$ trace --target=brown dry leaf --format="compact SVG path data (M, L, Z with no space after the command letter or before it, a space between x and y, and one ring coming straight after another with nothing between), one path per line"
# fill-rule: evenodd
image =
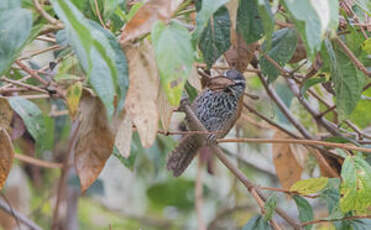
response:
M114 140L114 134L110 127L105 111L105 107L98 97L91 96L91 94L84 90L80 102L80 126L77 135L77 140L75 148L75 153L74 162L77 173L80 179L81 189L84 192L97 178L113 150Z
M147 148L151 146L155 140L158 129L158 125L159 115L157 105L157 101L160 81L158 75L152 48L148 41L145 41L138 46L128 46L125 48L125 52L128 58L129 66L129 78L130 82L125 104L125 107L137 129L143 146Z
M130 21L124 26L121 35L120 45L124 46L127 42L145 34L151 32L153 24L159 20L166 21L170 20L170 19L177 8L183 1L181 0L148 0L138 11Z
M202 78L198 75L197 68L193 65L190 76L189 76L187 80L199 93L202 89L201 82L200 80Z
M158 107L161 123L163 128L166 133L169 129L170 124L172 115L176 106L172 106L169 102L164 90L160 90L158 97Z
M130 117L128 113L124 111L118 121L117 124L118 129L116 134L115 141L115 145L117 148L119 152L123 157L128 158L130 155L130 151L133 129L132 125L133 125Z
M14 113L6 98L2 97L0 97L0 128L5 128L10 134L10 125L12 120L13 114Z
M2 189L3 185L4 185L11 168L14 156L14 149L12 144L11 139L5 128L0 127L0 189Z
M290 144L285 143L281 144L275 143L272 145L273 149L272 151L273 155L273 161L277 175L283 188L288 190L295 182L300 180L303 169L302 165L300 163L295 155L298 153L291 151L293 150ZM280 131L276 131L273 137L277 139L291 138L288 135Z
M338 177L340 176L337 170L335 169L338 168L334 165L333 164L334 160L338 164L337 160L325 155L322 155L320 151L316 149L312 148L311 147L311 151L316 159L318 163L321 173L322 176L327 177L333 178L334 177Z
M306 58L307 55L306 52L305 46L300 36L298 36L298 41L295 52L294 53L292 57L289 62L291 64L296 63Z
M232 39L232 45L231 47L224 55L229 66L236 69L241 72L245 72L244 71L253 58L254 57L254 53L260 44L256 43L258 42L247 45L243 39L240 35L236 34L235 37L234 42Z

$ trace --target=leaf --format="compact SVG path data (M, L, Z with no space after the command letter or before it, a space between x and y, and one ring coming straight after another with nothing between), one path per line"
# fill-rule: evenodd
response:
M366 0L355 0L355 2L363 11L367 12L370 17L371 14L371 5L370 1Z
M3 128L8 131L9 134L11 129L11 127L10 126L12 121L13 115L13 111L7 99L3 97L0 96L0 128Z
M362 45L362 50L366 52L366 53L370 55L371 53L371 38L369 38L363 42Z
M300 1L284 0L283 4L288 11L292 16L294 20L293 20L301 35L303 39L304 43L306 47L307 53L310 57L314 57L314 54L320 50L322 41L325 33L329 31L333 33L336 31L338 24L339 5L338 0L321 0L323 1L304 0Z
M304 195L307 195L319 192L325 188L328 182L328 178L324 177L319 177L321 178L312 178L304 180L299 181L292 185L290 189L291 192L297 192Z
M329 40L325 40L325 45L330 61L331 77L335 87L336 97L336 102L337 110L339 114L341 120L350 115L353 110L356 106L360 98L362 91L364 79L364 75L359 70L358 72L356 68L349 59L343 52L338 49L334 49Z
M194 40L198 40L201 34L205 28L207 26L208 22L214 13L222 6L230 0L203 0L201 4L201 10L197 13L196 20L196 26L195 30L193 34L193 38Z
M73 48L85 72L88 76L88 80L104 104L109 118L112 117L114 110L114 98L116 94L121 95L120 87L118 87L118 72L122 70L117 65L117 60L121 57L116 57L117 53L112 45L112 39L109 41L102 29L97 29L100 25L87 20L79 10L68 0L52 0L53 7L59 17L64 23L66 26L67 37L69 42Z
M186 28L177 23L173 22L166 26L163 22L159 22L154 25L152 33L152 41L155 53L156 62L160 76L161 85L166 94L171 105L175 106L179 105L180 100L185 82L191 73L193 61L193 50L191 42L191 37Z
M326 78L320 77L314 77L310 78L304 81L304 83L301 89L300 88L300 93L303 97L305 93L309 88L310 88L315 85L321 83L326 82Z
M192 209L194 202L194 197L186 194L192 194L194 190L194 181L182 179L168 180L167 181L154 184L148 188L146 192L148 197L151 202L161 207L168 206L174 206L178 208L185 209Z
M92 21L88 22L96 29L103 33L106 37L111 47L114 52L114 58L115 66L117 70L117 78L118 90L117 88L118 93L117 98L118 96L117 111L121 112L123 108L125 100L129 82L128 79L128 68L127 59L120 45L115 37L110 31L106 30L98 24Z
M181 0L174 0L170 1L166 0L149 0L140 8L132 19L125 25L121 34L121 38L120 43L123 46L130 41L135 39L145 34L150 33L154 24L159 20L165 22L169 21L173 14L177 8L182 2Z
M13 162L14 154L14 149L12 144L11 139L5 128L0 127L0 191L4 185L11 168Z
M303 222L312 221L314 216L312 208L308 201L301 197L297 195L294 195L293 198L297 206L297 208L299 212L299 218L301 222ZM306 230L310 230L312 227L312 225L308 225L304 227Z
M136 158L137 155L135 151L130 152L130 156L129 154L128 157L123 156L118 150L115 145L114 148L114 149L112 154L127 168L131 170L133 170ZM133 142L131 142L131 145L133 145Z
M278 204L278 198L275 194L271 194L265 203L264 208L265 213L264 217L264 221L268 221L271 220L274 213L274 211Z
M163 90L160 90L158 97L158 108L160 119L162 126L163 130L166 132L168 131L170 126L171 120L173 113L176 108L176 107L171 105L168 100Z
M104 105L98 98L91 95L86 91L84 91L80 100L80 118L81 120L77 135L76 134L77 139L75 149L74 164L81 183L81 190L83 192L96 180L113 150L114 142L114 135L109 125Z
M342 197L340 200L340 207L343 213L354 210L361 212L366 211L371 205L371 166L359 156L347 156L342 167L341 176L343 180L341 186L341 191Z
M296 31L293 29L284 28L275 32L273 35L272 46L270 50L266 50L266 43L267 42L263 43L263 48L264 52L274 60L281 66L284 66L291 58L295 51L297 40ZM280 72L275 66L264 57L262 56L259 61L262 71L264 75L268 76L268 82L273 82L279 76Z
M271 10L271 6L268 0L257 0L258 5L258 9L260 17L261 17L264 30L266 46L267 46L267 49L270 49L271 45L272 38L274 27L274 19L273 14Z
M270 230L272 229L268 222L264 220L263 216L261 215L256 215L249 220L247 224L243 226L242 230Z
M157 75L157 71L152 48L148 42L145 41L137 47L133 46L127 46L125 50L127 56L130 57L129 62L129 77L130 81L125 107L137 129L142 143L144 147L150 147L153 143L157 134L159 117L157 103L159 87L159 79Z
M122 116L122 118L119 118L118 123L118 128L115 139L115 146L118 153L127 159L130 155L130 149L132 138L133 129L132 125L132 121L128 113L124 112Z
M344 217L344 215L341 211L339 206L340 194L339 190L340 184L340 179L338 178L330 178L328 182L327 188L320 193L320 196L321 200L325 201L327 205L329 215L328 219L330 220L335 219L340 219Z
M74 119L76 114L77 113L80 100L82 93L82 83L80 82L76 82L68 87L67 89L66 96L67 108L68 106L69 113L72 119Z
M279 179L280 183L284 189L289 189L293 184L301 179L301 175L303 170L303 168L295 156L296 153L291 150L290 144L276 144L275 142L272 146L273 161L277 175ZM276 132L273 138L288 138L288 136L281 132Z
M231 44L230 39L230 30L231 24L229 14L227 9L224 5L216 11L209 21L206 27L203 31L200 36L199 47L203 54L206 63L209 69L215 61L226 51L228 50Z
M249 44L258 40L263 37L264 33L263 21L259 14L257 0L241 0L237 12L237 22L236 29L238 33L242 36L247 44Z
M32 15L31 11L24 9L20 8L20 0L2 0L0 4L0 29L1 33L0 40L0 76L2 76L8 69L15 59L18 54L24 46L31 31L32 25Z
M8 100L12 108L22 119L28 131L37 143L39 143L43 146L43 138L45 137L46 133L45 124L42 112L34 103L21 97L10 97Z
M259 45L257 42L246 45L246 43L240 35L237 34L233 37L235 37L235 41L232 41L233 45L232 46L224 55L226 59L227 62L231 68L234 68L241 72L244 72L246 68L251 61L254 57L254 53L257 48Z

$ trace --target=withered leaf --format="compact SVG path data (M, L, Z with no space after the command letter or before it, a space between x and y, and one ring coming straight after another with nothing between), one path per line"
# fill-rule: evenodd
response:
M124 51L129 58L129 80L130 82L125 104L125 107L138 131L142 145L147 148L151 146L155 140L158 128L159 113L158 112L157 101L159 89L159 82L160 84L152 48L148 41L145 41L138 46L127 46Z
M6 98L2 97L0 97L0 128L5 128L10 134L10 126L12 119L13 115L13 111L11 107Z
M125 25L121 34L121 38L120 43L123 47L127 42L145 34L151 32L153 24L157 21L161 20L165 22L170 19L177 8L182 2L182 0L149 0L143 5L129 22Z
M74 164L81 183L81 189L83 192L96 180L113 150L114 140L114 135L107 118L107 114L105 111L105 107L98 97L94 97L87 91L84 90L80 102L80 126L77 135L75 150Z
M5 128L0 127L0 188L1 190L4 185L11 168L14 156L14 151L11 139Z
M169 102L164 90L160 90L158 97L158 107L161 123L163 128L165 132L168 131L170 125L171 119L173 112L176 107L177 106L172 106Z
M115 141L115 145L120 153L123 157L128 158L130 155L130 150L133 130L131 118L128 113L124 110L125 111L120 117L117 122L118 129L116 134Z
M293 152L293 148L287 143L274 143L272 147L273 147L272 154L273 152L273 161L277 175L281 184L284 189L289 189L295 182L300 180L303 169L302 164L299 162L297 157L295 156L296 152ZM288 135L280 131L276 131L274 135L274 139L282 139L289 138Z

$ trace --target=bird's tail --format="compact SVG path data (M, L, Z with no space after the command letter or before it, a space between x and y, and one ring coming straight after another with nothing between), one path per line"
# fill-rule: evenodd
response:
M173 175L176 177L180 176L185 170L189 165L194 157L201 146L200 139L197 135L187 135L182 138L180 142L176 147L171 153L169 159L168 157L167 165L167 169L171 171L173 171Z

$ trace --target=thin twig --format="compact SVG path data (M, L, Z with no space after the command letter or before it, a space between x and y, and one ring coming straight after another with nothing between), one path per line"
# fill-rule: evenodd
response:
M363 152L371 153L371 148L358 147L351 144L335 143L322 141L306 139L271 139L251 138L236 138L232 139L218 139L217 142L220 143L225 143L229 142L236 143L240 142L257 143L283 143L294 144L315 145L313 146L320 145L335 148L340 148L349 150L353 150Z
M7 203L2 200L0 200L0 209L7 213L8 214L15 217L17 220L32 230L41 230L43 229L31 220L29 219L23 214L17 211L10 207Z
M319 197L319 195L305 195L295 192L290 191L285 189L279 188L269 187L259 186L259 189L264 190L280 192L285 193L289 195L299 195L309 198L314 199Z
M75 144L76 144L77 136L80 126L80 122L78 120L73 123L70 136L69 141L68 151L65 157L63 164L62 174L59 179L58 186L57 195L57 199L54 210L53 214L52 225L51 230L56 230L58 226L59 220L59 210L66 184L67 177L67 173L70 166L69 161L70 161L70 157L73 153Z
M328 222L343 221L347 220L364 219L371 219L371 215L367 215L365 216L350 216L338 219L322 219L316 220L305 222L304 222L300 225L303 226L303 227L309 225L316 224L324 222Z
M65 47L63 47L59 45L53 45L55 46L50 46L44 49L37 50L33 52L32 53L22 57L18 58L18 60L23 60L28 59L41 54L47 52L55 50L63 49Z
M95 8L97 15L101 24L104 29L107 29L103 19L100 12L97 0L94 0Z
M35 166L47 168L61 168L64 166L60 163L50 162L34 158L26 155L20 154L16 154L15 153L14 158L19 160L23 162L25 162L31 164Z
M198 225L198 230L206 230L206 226L204 221L202 213L203 207L203 191L202 172L202 162L199 156L198 161L197 168L197 172L195 184L195 207L197 215Z
M59 21L47 13L42 7L38 1L39 0L33 0L34 5L36 9L40 14L43 17L50 23L59 28L63 28L63 24Z
M358 68L358 69L362 71L366 76L371 77L371 72L367 70L367 69L358 59L353 53L347 46L340 38L336 37L335 40L337 43L344 51L350 59Z
M45 90L35 86L24 83L17 81L9 79L5 77L2 77L0 80L4 81L5 82L11 83L11 84L26 88L30 90L46 94L48 94L48 91Z

